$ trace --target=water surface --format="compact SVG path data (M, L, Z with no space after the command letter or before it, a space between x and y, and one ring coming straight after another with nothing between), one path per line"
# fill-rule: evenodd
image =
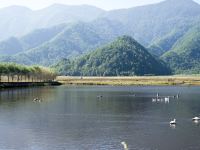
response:
M0 150L122 150L121 140L127 143L130 150L200 150L200 125L192 122L191 118L200 114L200 87L134 87L130 86L124 87L100 86L60 86L58 87L45 87L31 88L11 89L1 90L0 95ZM170 99L170 104L165 104L164 102L152 103L152 97L155 97L157 92L162 96L173 96L180 92L180 99ZM178 123L176 127L169 127L169 121L176 118ZM35 97L41 98L43 102L32 102ZM98 95L103 95L102 99L97 98Z

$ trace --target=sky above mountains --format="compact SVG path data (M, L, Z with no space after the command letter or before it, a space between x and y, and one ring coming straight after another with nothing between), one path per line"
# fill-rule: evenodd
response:
M80 5L84 4L93 5L103 9L110 10L114 9L127 8L131 7L138 6L155 3L162 1L164 0L0 0L0 8L6 7L12 5L19 5L28 7L35 10L43 8L53 4L56 3L71 5ZM195 0L196 2L200 3L200 0ZM176 2L176 0L173 1Z

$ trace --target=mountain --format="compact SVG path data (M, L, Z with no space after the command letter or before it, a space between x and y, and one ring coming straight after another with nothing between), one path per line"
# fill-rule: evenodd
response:
M173 69L175 73L200 73L200 31L200 26L196 26L192 28L182 37L182 38L178 40L171 50L166 53L162 56L162 59L169 64L169 66Z
M184 27L178 29L174 29L170 32L161 38L156 40L151 44L147 47L149 51L150 52L155 55L159 57L163 55L166 52L172 49L172 48L177 41L183 36L184 36L184 35L190 28L186 26L182 26Z
M170 70L167 68L163 62L153 57L145 48L132 38L128 36L123 36L118 38L113 42L107 45L97 49L93 51L74 60L64 60L54 66L61 74L79 76L81 75L86 76L115 76L122 75L120 76L139 75L146 75L150 74L155 75L163 75L170 74Z
M152 45L154 42L159 40L166 36L174 31L178 31L180 28L184 28L186 27L188 28L183 30L183 31L188 29L195 24L200 20L200 5L195 2L191 0L167 0L159 3L143 6L131 8L129 9L125 9L110 11L104 14L104 17L110 18L110 19L119 21L129 28L134 32L134 38L138 40L138 41L146 46Z
M72 6L57 4L55 4L51 6L43 9L34 11L29 9L25 7L17 6L12 6L1 9L0 10L0 40L4 40L12 36L18 36L16 37L22 36L37 29L44 28L50 28L50 27L65 23L70 23L79 21L83 21L88 22L94 20L104 12L103 10L89 5Z
M64 58L70 58L78 56L88 51L108 43L117 37L122 35L132 33L121 24L115 21L111 21L107 19L98 19L98 20L88 23L81 22L74 24L70 26L66 26L63 30L44 43L40 42L40 45L36 47L30 49L12 56L4 57L0 57L0 61L7 62L14 62L22 64L30 65L34 64L47 65L45 66L51 65ZM32 39L26 37L39 37L40 40L42 36L33 36L36 34L30 34L22 38L22 41L34 41L29 39ZM32 42L32 46L33 44L36 42ZM30 40L23 40L28 39ZM25 43L31 43L27 42ZM43 34L46 35L48 34Z
M79 56L96 49L97 48L107 44L116 38L123 35L127 35L131 36L147 48L150 53L154 56L160 57L168 63L168 59L170 61L169 65L175 70L181 70L185 66L177 67L177 63L186 65L191 61L182 60L182 57L176 52L180 44L177 44L184 39L186 44L186 38L193 28L199 26L200 20L200 5L191 0L167 0L160 3L132 8L109 11L105 11L88 5L74 6L69 6L57 4L51 6L40 10L34 11L24 7L14 6L6 8L0 10L0 37L9 37L8 39L0 42L0 61L9 62L14 62L28 65L32 65L36 64L48 66L53 64L64 58L69 59ZM194 48L190 45L187 51L188 52ZM193 67L188 67L188 69L193 69ZM178 55L175 57L172 53ZM197 64L197 59L194 63Z
M21 37L22 38L12 37L6 40L0 42L0 55L7 55L11 56L16 54L30 49L38 46L48 41L62 31L65 26L66 25L58 25L60 26L50 27L52 28L39 29L35 30L32 32L26 35Z

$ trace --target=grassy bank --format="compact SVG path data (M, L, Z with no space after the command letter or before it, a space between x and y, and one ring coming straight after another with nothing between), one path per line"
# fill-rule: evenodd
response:
M131 77L76 77L62 76L58 76L56 80L64 84L86 85L193 85L200 86L200 76L195 75L191 75L189 76L153 76L135 77L137 76Z

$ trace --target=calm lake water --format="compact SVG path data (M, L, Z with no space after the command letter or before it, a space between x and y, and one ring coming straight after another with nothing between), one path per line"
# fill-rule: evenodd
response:
M134 87L130 86L124 87L100 86L60 86L58 87L45 87L2 90L0 93L0 150L124 150L120 142L124 141L128 144L129 150L200 150L200 125L192 122L191 118L200 114L200 87ZM170 99L169 105L163 102L153 103L152 99L158 91L161 96L175 95L180 92L180 99ZM169 121L176 118L178 124L174 127L169 127ZM43 99L41 103L32 101L36 97ZM99 95L104 95L101 100L96 97ZM132 94L136 94L135 98Z

